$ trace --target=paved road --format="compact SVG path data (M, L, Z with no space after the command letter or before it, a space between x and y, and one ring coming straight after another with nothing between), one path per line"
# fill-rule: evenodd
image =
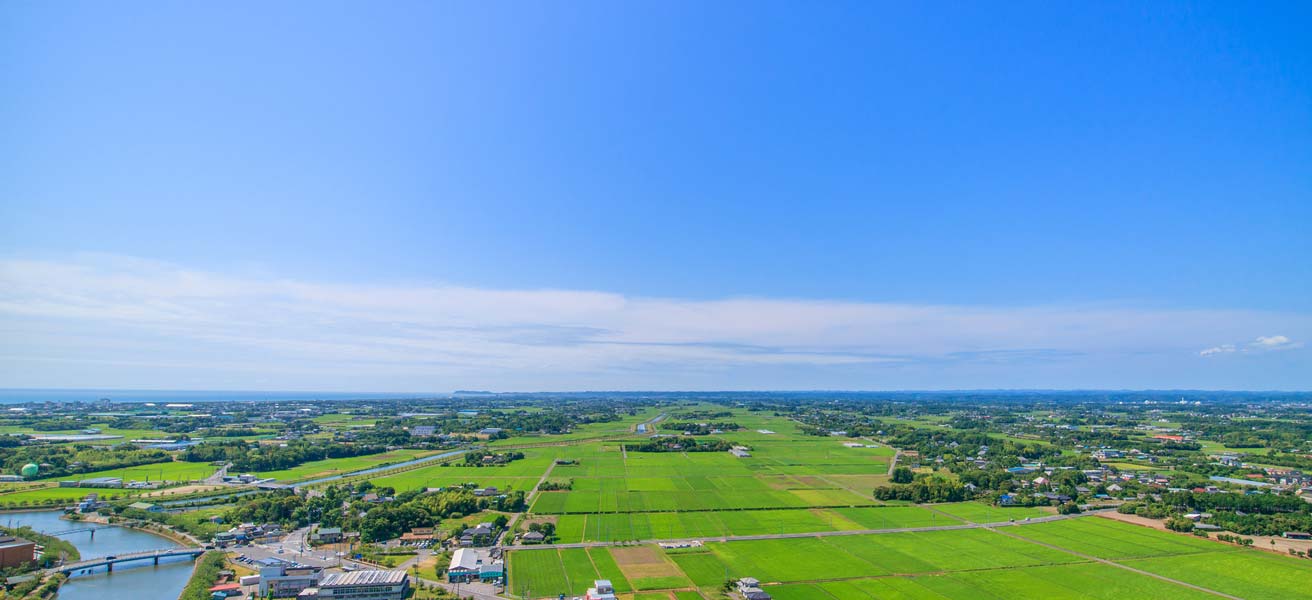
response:
M224 480L223 479L232 465L231 461L219 469L209 477L202 482L207 485L224 485Z
M643 540L638 543L684 543L713 541L720 542L840 536L959 530L1019 526L1084 517L1094 513L1089 512L1073 515L1056 515L1034 518L1023 521L1013 521L989 523L964 523L952 525L906 528L872 529L809 532L689 538ZM515 550L558 549L601 547L632 544L632 541L588 542L523 546L511 547Z

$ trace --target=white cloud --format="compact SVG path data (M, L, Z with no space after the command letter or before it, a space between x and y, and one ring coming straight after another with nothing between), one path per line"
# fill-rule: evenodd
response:
M1234 344L1225 344L1209 348L1199 352L1200 356L1211 356L1238 353L1259 353L1300 348L1304 345L1300 342L1296 342L1283 335L1274 335L1272 336L1259 336L1255 339L1242 346Z
M1264 349L1283 349L1299 347L1302 344L1297 343L1282 335L1276 335L1272 336L1260 336L1250 343L1250 347Z
M1186 356L1201 346L1203 357L1247 350L1250 346L1210 345L1208 339L1246 339L1255 330L1312 333L1309 315L1231 310L1166 310L1104 305L989 307L760 298L705 300L641 297L589 290L502 290L435 284L333 284L263 276L235 276L131 258L84 255L70 260L0 260L0 352L11 367L0 371L0 385L96 385L90 382L55 379L62 373L108 373L113 364L135 375L155 367L160 374L183 373L201 380L207 363L232 374L238 387L252 374L264 375L277 387L341 387L346 379L371 389L405 389L404 380L520 390L548 380L570 390L595 385L674 387L725 372L793 373L806 368L822 386L828 372L859 369L877 383L888 370L919 368L932 375L956 364L981 369L1021 365L1085 364L1126 356ZM1249 344L1268 350L1299 347L1288 336L1264 336ZM45 374L39 381L28 379L21 362ZM752 387L754 382L733 380L717 387Z

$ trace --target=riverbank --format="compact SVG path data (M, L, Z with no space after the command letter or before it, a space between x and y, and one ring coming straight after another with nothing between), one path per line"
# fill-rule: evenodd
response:
M90 523L123 527L159 536L188 547L199 547L204 545L201 541L188 533L176 530L164 524L151 521L142 521L120 517L107 517L97 514L85 515L80 520L64 519L74 522Z
M120 555L183 546L193 546L191 542L159 529L139 527L136 523L117 521L110 527L102 527L103 520L98 515L69 519L59 509L8 511L3 520L13 527L28 526L40 532L70 532L57 537L74 545L84 559L112 555ZM65 580L62 576L57 582L46 576L40 585L50 591L58 584L58 600L175 600L194 570L193 560L170 560L156 564L135 564L108 574L103 567L92 571L81 571ZM94 536L87 527L95 527Z
M226 553L221 551L209 551L197 559L191 575L179 596L179 600L208 600L211 596L209 589L219 577L219 573L224 569L226 562Z

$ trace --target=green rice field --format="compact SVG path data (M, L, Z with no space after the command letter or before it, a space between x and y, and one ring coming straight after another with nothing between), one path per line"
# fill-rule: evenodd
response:
M1243 598L1260 599L1312 598L1312 565L1307 561L1089 516L1080 518L1002 528L997 532L983 528L724 542L707 541L702 547L661 550L653 546L596 547L585 550L590 560L582 560L583 550L516 550L509 555L511 587L519 596L531 589L533 598L553 597L560 593L579 595L595 578L623 576L626 587L647 594L658 590L681 599L695 593L714 598L727 578L756 577L769 594L781 599L948 598L1072 598L1093 599L1158 598L1170 600L1215 597L1211 594L1124 568L1120 565ZM1112 564L1096 562L1086 556L1110 559Z

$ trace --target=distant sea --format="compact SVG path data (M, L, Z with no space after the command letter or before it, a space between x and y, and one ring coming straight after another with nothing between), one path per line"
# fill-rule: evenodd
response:
M133 390L111 389L8 389L0 388L0 404L15 404L29 402L92 402L105 399L117 402L178 402L182 403L236 401L304 401L327 400L374 400L428 398L446 398L450 394L428 393L327 392L281 391L209 391L187 390Z

